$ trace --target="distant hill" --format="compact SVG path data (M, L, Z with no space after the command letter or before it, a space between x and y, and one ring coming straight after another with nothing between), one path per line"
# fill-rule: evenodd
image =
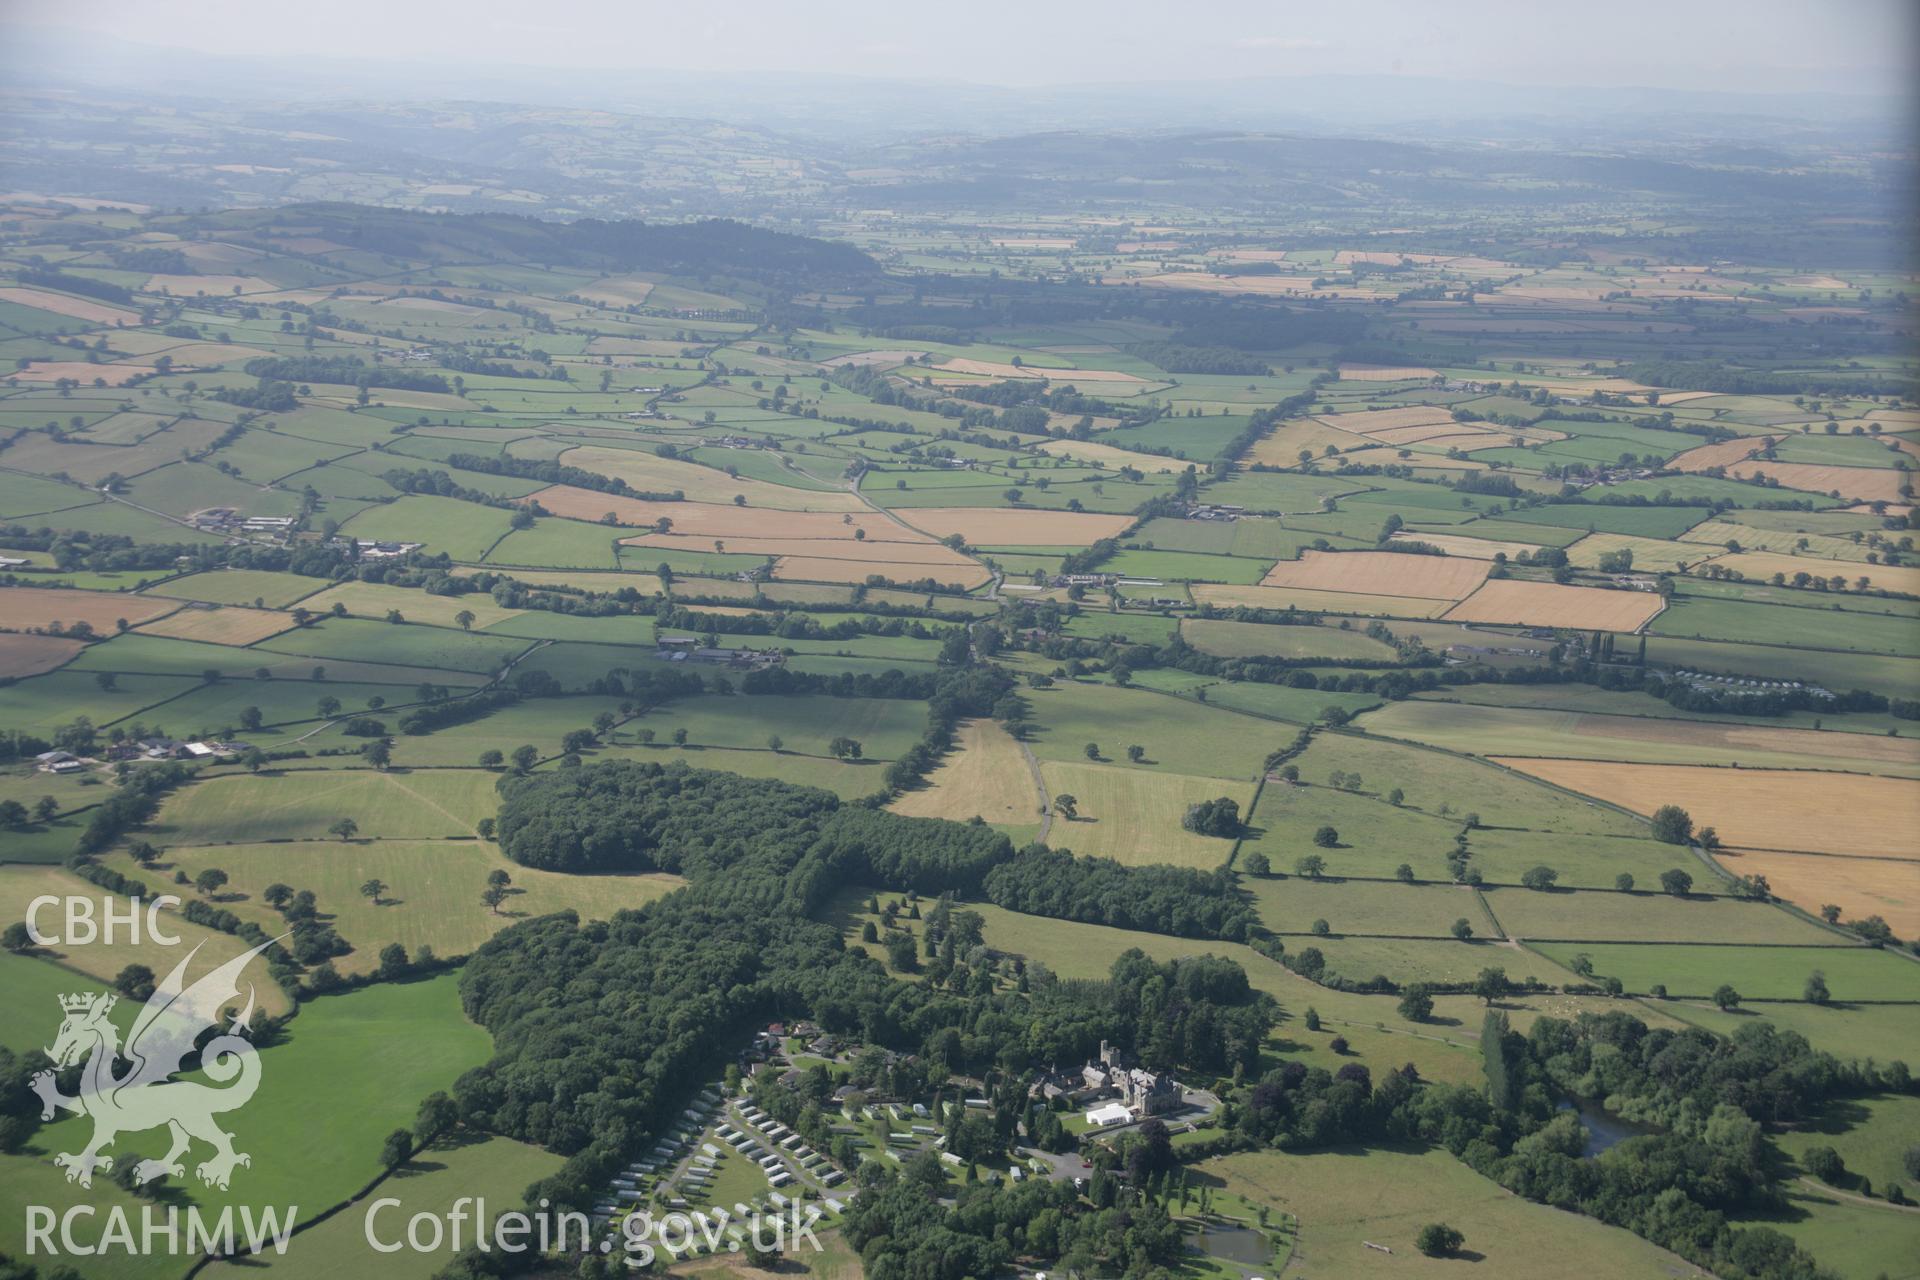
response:
M250 235L266 245L290 235L313 236L358 250L437 262L512 262L599 267L695 276L720 275L782 283L824 283L860 280L879 274L879 264L857 248L802 236L766 230L723 218L670 224L589 219L563 223L513 215L424 213L343 203L320 203L217 213L191 219L189 225L243 239Z

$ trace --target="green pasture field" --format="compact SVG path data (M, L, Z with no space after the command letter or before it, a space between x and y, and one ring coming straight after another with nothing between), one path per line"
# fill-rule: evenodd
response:
M1041 761L1087 762L1084 745L1096 743L1104 759L1125 761L1127 745L1144 746L1145 758L1137 768L1186 774L1198 767L1221 779L1252 780L1269 751L1286 745L1293 735L1286 729L1197 704L1169 699L1151 692L1077 682L1048 689L1023 691L1031 707L1031 749Z
M1336 662L1353 660L1396 661L1397 653L1392 646L1372 638L1357 629L1342 630L1337 626L1279 626L1216 620L1188 619L1180 624L1180 632L1190 645L1205 653L1228 658L1268 656L1297 659L1325 659Z
M1850 1278L1886 1277L1890 1280L1913 1280L1920 1272L1913 1259L1920 1256L1920 1214L1891 1209L1884 1205L1851 1203L1803 1185L1787 1189L1785 1209L1768 1215L1729 1215L1732 1226L1766 1225L1787 1234L1823 1264ZM1875 1179L1875 1195L1884 1195L1885 1185Z
M627 645L651 651L655 643L655 624L650 616L625 614L602 616L573 615L541 610L527 610L483 627L489 634L534 639L547 639L602 644Z
M461 595L438 595L416 589L350 580L330 587L305 601L303 606L316 613L332 612L336 605L353 617L384 621L390 611L398 611L407 621L446 627L459 627L457 619L462 612L471 614L470 626L483 630L495 623L517 618L522 611L498 607L487 593L471 592Z
M615 741L635 743L637 730L651 729L660 745L670 743L674 729L686 728L691 746L756 749L766 747L770 734L783 738L783 751L824 757L833 738L849 737L861 742L864 756L888 761L907 751L926 732L926 704L912 700L868 698L836 698L825 696L709 695L674 700L615 730Z
M1752 717L1720 719L1676 709L1665 702L1636 691L1610 691L1582 685L1478 685L1453 687L1433 694L1414 695L1413 703L1451 703L1457 705L1562 710L1611 715L1724 723L1744 727L1755 727ZM1808 711L1763 718L1759 722L1763 727L1824 728L1839 732L1887 733L1905 723L1884 714L1866 713L1825 714Z
M95 674L81 672L71 663L69 667L26 679L6 687L0 698L6 708L6 726L43 735L84 715L98 727L154 712L170 699L195 687L199 682L182 677L135 675L116 675L113 690L100 689ZM84 650L75 664L88 656Z
M1842 1156L1847 1172L1835 1186L1858 1195L1860 1177L1869 1179L1876 1193L1883 1195L1889 1184L1912 1185L1914 1178L1904 1167L1903 1154L1920 1136L1920 1096L1883 1094L1869 1097L1837 1099L1826 1103L1815 1117L1793 1125L1775 1138L1779 1148L1804 1165L1803 1157L1810 1147L1829 1146Z
M1690 1024L1727 1035L1758 1019L1778 1028L1804 1035L1811 1043L1844 1058L1869 1057L1882 1061L1897 1059L1910 1062L1920 1058L1920 1020L1914 1019L1912 1007L1904 1005L1814 1005L1800 1002L1748 1004L1724 1013L1705 1000L1687 1002L1642 1000L1642 1009L1659 1009Z
M1511 520L1479 520L1463 526L1430 526L1421 522L1409 522L1409 532L1451 533L1466 536L1475 536L1493 540L1515 541L1543 546L1568 547L1588 534L1584 526L1578 528L1556 525L1524 523L1517 517ZM1518 514L1530 515L1531 511Z
M1252 784L1140 769L1132 766L1077 762L1044 762L1042 772L1049 798L1074 795L1079 809L1074 819L1056 815L1047 842L1055 848L1114 859L1128 865L1171 864L1209 870L1225 864L1233 851L1232 840L1195 834L1184 829L1181 821L1191 806L1223 796L1236 800L1243 815L1252 801Z
M615 569L620 567L620 555L613 546L619 537L630 535L631 531L577 521L550 517L536 520L533 527L512 532L495 544L485 557L488 564L566 568Z
M270 679L317 683L336 681L395 684L411 687L423 680L459 687L483 683L478 674L419 665L401 666L371 659L391 656L376 645L366 661L325 657L255 647L241 648L129 633L89 647L59 674L102 671L148 675L203 677L210 670L225 678L255 680L259 669L267 669ZM335 620L334 627L386 627L390 624ZM312 628L274 637L283 642L304 639ZM311 679L316 666L323 671L322 681Z
M1491 928L1472 890L1463 886L1369 881L1316 881L1296 876L1264 877L1242 874L1239 883L1255 897L1263 924L1277 934L1308 934L1316 921L1325 920L1333 934L1449 937L1453 922L1464 915L1483 936ZM1288 939L1290 949L1308 944L1303 939Z
M327 589L328 580L275 571L229 569L190 574L147 589L144 594L230 605L251 605L258 601L268 608L287 608L306 597Z
M1062 628L1062 634L1084 639L1101 640L1114 636L1123 636L1132 644L1164 645L1180 630L1181 624L1177 618L1154 614L1130 613L1115 613L1095 610L1082 613L1068 620Z
M1125 577L1150 578L1172 581L1218 582L1239 585L1251 585L1259 582L1271 566L1269 561L1229 556L1154 550L1120 551L1101 565L1102 571L1116 573Z
M561 640L531 648L513 669L516 676L523 672L546 672L553 675L566 690L576 692L616 668L643 669L665 669L665 664L656 658L655 648L596 642Z
M1812 682L1834 690L1904 690L1920 686L1920 661L1898 656L1803 649L1786 646L1654 636L1648 642L1647 660L1650 665L1744 677ZM1846 615L1841 628L1849 627L1855 615Z
M1150 521L1141 531L1126 541L1125 545L1167 552L1186 552L1239 557L1265 561L1294 558L1323 538L1336 546L1371 547L1372 539L1347 538L1291 527L1277 519L1249 517L1230 522L1161 518ZM1354 502L1364 495L1357 495L1344 501Z
M39 771L32 761L0 768L0 800L15 800L30 807L44 797L52 797L59 804L61 813L68 813L96 804L113 793L112 774L104 769L89 769L76 774L50 774Z
M111 943L102 938L90 943L51 943L34 948L32 961L108 984L129 964L145 964L162 978L198 947L187 973L189 982L248 950L248 944L238 938L185 920L175 912L165 917L164 930L180 939L178 944L163 943L145 931L131 941L125 932L117 932ZM108 894L63 867L27 864L0 865L0 910L9 921L24 921L34 898L88 897L97 902ZM278 1017L292 1008L292 1000L268 974L265 959L256 957L245 968L243 978L257 989L260 1007ZM163 878L153 873L138 877L150 898L169 891ZM42 911L43 936L65 936L56 905L53 916ZM50 1036L58 1018L41 1024L38 1016L35 1021ZM118 909L127 907L124 900L118 900Z
M908 636L863 635L844 639L820 639L738 636L722 637L734 641L773 647L799 655L825 655L883 660L911 669L910 664L931 664L938 660L942 641ZM692 632L678 631L665 634L691 636Z
M241 844L280 840L333 841L326 828L342 818L350 818L359 824L358 840L471 837L480 818L493 815L498 803L493 773L477 769L375 771L370 769L275 770L261 775L230 775L197 782L168 796L148 836L164 849L176 846Z
M1100 442L1123 448L1169 449L1175 459L1189 459L1202 464L1219 455L1248 426L1246 416L1216 414L1199 418L1163 417L1143 426L1118 428L1101 433L1098 438Z
M1856 531L1864 534L1883 530L1883 520L1870 514L1837 511L1816 511L1745 509L1738 514L1738 522L1750 528L1764 531L1845 538Z
M1418 748L1350 732L1321 732L1307 751L1292 761L1299 768L1302 781L1324 785L1335 771L1361 774L1364 790L1381 796L1397 787L1404 792L1405 802L1437 815L1444 803L1456 817L1475 812L1486 826L1641 836L1646 830L1640 821L1470 759L1438 750Z
M417 701L417 690L403 686L332 681L317 685L309 681L248 679L198 684L132 718L151 726L165 727L174 738L209 734L225 739L239 738L266 751L285 746L322 722L318 701L329 695L341 701L342 715L369 714L383 721L392 732L402 711L391 709ZM263 727L257 730L242 729L244 713L250 707L260 710Z
M1353 493L1368 488L1365 480L1286 472L1239 471L1225 481L1209 486L1204 493L1211 502L1242 506L1255 513L1307 513L1321 511L1321 497Z
M106 983L44 959L11 952L0 954L0 1048L20 1056L46 1047L59 1020L58 998L63 995L108 990ZM124 1011L115 1009L115 1024L124 1027L131 1019L131 1010L124 1021L119 1015Z
M525 1188L558 1171L563 1159L543 1149L509 1139L463 1131L418 1154L384 1183L378 1196L294 1237L285 1255L251 1260L276 1280L329 1280L349 1272L359 1280L410 1280L417 1275L420 1258L406 1249L384 1254L368 1246L366 1215L373 1201L384 1195L401 1198L404 1208L386 1210L374 1218L374 1227L383 1244L403 1240L407 1218L420 1211L443 1216L466 1196L486 1201L490 1209L519 1204Z
M445 552L457 560L478 562L509 532L509 512L438 496L412 495L361 512L343 526L344 534L366 540L422 541L433 551Z
M1809 769L1843 768L1910 776L1920 770L1920 754L1905 761L1865 758L1854 752L1865 744L1835 731L1830 749L1812 741L1800 749L1769 749L1760 734L1775 724L1770 718L1756 718L1754 723L1716 726L1726 740L1712 742L1713 729L1691 729L1672 717L1652 717L1640 714L1607 715L1570 709L1526 709L1408 699L1366 714L1360 722L1367 732L1476 754L1584 758L1666 764L1724 764Z
M1535 890L1511 887L1485 890L1486 903L1508 935L1517 939L1540 940L1642 942L1710 942L1852 947L1852 940L1777 906L1723 896L1680 899L1659 891L1658 884L1650 883L1633 893Z
M1893 617L1731 601L1678 598L1649 623L1653 635L1758 644L1793 645L1852 653L1873 653L1909 657L1920 656L1920 632L1909 618Z
M1749 581L1737 582L1691 576L1680 586L1687 599L1720 599L1814 609L1838 613L1869 613L1920 619L1920 601L1904 597L1884 596L1853 591L1843 594Z
M1297 958L1310 947L1321 950L1326 972L1360 983L1381 975L1400 985L1420 981L1446 983L1470 982L1485 968L1502 968L1515 983L1534 978L1556 986L1581 980L1557 963L1489 940L1482 930L1482 917L1462 912L1475 927L1475 939L1464 942L1452 939L1405 939L1356 936L1325 938L1287 938L1287 952Z
M60 531L84 530L96 535L119 535L150 544L186 543L217 543L223 540L219 535L176 523L121 502L108 500L56 512L27 522L35 526L44 525Z
M1140 688L1160 690L1202 702L1211 707L1302 724L1320 718L1328 707L1337 707L1351 714L1380 704L1380 699L1372 694L1323 692L1316 689L1297 689L1286 685L1250 682L1232 682L1172 669L1154 669L1135 673L1132 684Z
M602 712L618 714L619 698L574 696L526 699L423 735L396 734L392 748L394 765L406 769L475 766L481 752L494 748L508 754L523 743L536 746L542 757L559 755L562 738L575 729L591 730L594 717ZM390 731L397 728L398 715L388 718Z
M252 1156L251 1165L236 1172L229 1191L212 1190L191 1177L171 1182L189 1202L217 1212L222 1206L299 1206L303 1219L355 1193L378 1172L380 1143L392 1129L410 1126L421 1098L433 1090L449 1088L462 1072L485 1061L491 1051L486 1033L463 1019L454 974L415 982L388 984L314 1000L288 1025L286 1041L262 1051L260 1088L248 1106L230 1119L236 1149ZM137 1224L138 1204L102 1175L89 1192L68 1184L49 1158L52 1152L80 1149L90 1128L85 1117L70 1117L40 1128L23 1153L0 1157L0 1192L12 1203L124 1205ZM111 1151L117 1161L164 1155L165 1130L127 1134ZM155 1268L117 1257L111 1269L98 1269L94 1275L178 1275L178 1259L160 1254ZM23 1218L10 1217L0 1224L0 1248L16 1256L24 1255ZM314 1143L315 1133L327 1133L328 1142Z
M321 660L339 659L373 661L490 675L530 647L528 642L512 638L462 632L454 629L414 623L395 624L358 618L332 619L276 636L254 647L254 653L272 652Z
M1567 964L1578 952L1590 955L1597 975L1619 977L1631 994L1644 994L1657 984L1664 984L1673 998L1707 998L1722 984L1732 985L1743 998L1801 1001L1808 976L1817 970L1824 974L1834 1001L1894 1001L1920 1004L1920 964L1868 947L1697 946L1661 944L1543 942L1528 946L1558 963Z
M1289 1269L1329 1280L1353 1280L1381 1275L1450 1276L1464 1264L1486 1268L1489 1276L1525 1276L1535 1280L1607 1280L1691 1274L1687 1263L1619 1227L1516 1197L1441 1150L1341 1147L1309 1154L1263 1151L1208 1160L1194 1167L1195 1176L1232 1194L1294 1216L1298 1223ZM1413 1244L1422 1226L1440 1220L1463 1232L1473 1263L1423 1257ZM1364 1241L1388 1247L1391 1256L1365 1247ZM1543 1250L1538 1242L1551 1239L1556 1246Z
M10 520L39 516L99 501L91 491L50 479L13 472L0 473L0 516Z
M333 963L348 975L374 971L382 948L397 940L415 955L423 944L443 958L468 954L499 930L526 919L565 910L576 910L583 919L606 919L615 911L642 906L684 885L684 880L664 873L594 876L564 874L523 867L505 858L494 843L475 839L359 839L349 842L199 844L168 847L157 871L183 870L191 877L210 867L225 871L231 879L218 895L221 906L274 932L284 927L279 914L260 898L267 886L279 881L299 890L312 890L334 929L355 948ZM480 900L489 873L504 870L512 877L510 896L495 913ZM376 877L389 886L378 906L361 894L361 886ZM117 870L136 877L142 873L125 854L107 860Z

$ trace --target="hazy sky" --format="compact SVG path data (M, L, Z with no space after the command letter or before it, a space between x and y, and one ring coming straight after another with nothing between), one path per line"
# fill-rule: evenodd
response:
M876 0L728 0L724 3L641 0L0 0L0 20L114 35L128 40L222 54L298 54L405 59L479 68L484 64L707 71L807 71L898 78L939 78L1006 84L1206 79L1313 73L1386 73L1542 85L1650 86L1734 90L1888 90L1913 74L1916 0L1342 0L1209 0L1170 5L1163 0L982 0L949 6Z

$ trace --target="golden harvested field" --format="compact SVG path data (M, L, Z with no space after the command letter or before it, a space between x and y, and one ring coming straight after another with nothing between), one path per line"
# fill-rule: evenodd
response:
M1473 754L1545 756L1656 764L1719 765L1785 770L1835 769L1902 777L1920 777L1920 739L1887 735L1633 715L1613 715L1544 708L1516 708L1440 703L1411 698L1366 714L1365 725L1372 732ZM1394 631L1421 633L1430 645L1448 639L1441 628L1411 628L1399 623Z
M1170 864L1210 870L1224 864L1234 845L1231 840L1195 835L1180 825L1188 807L1225 795L1237 800L1244 818L1252 800L1253 784L1096 763L1045 762L1041 767L1050 799L1066 794L1076 797L1078 817L1071 822L1056 818L1049 834L1049 844L1081 854L1108 857L1130 865Z
M1633 570L1684 570L1720 555L1711 547L1703 544L1672 541L1616 533L1594 532L1565 548L1570 562L1577 567L1596 568L1602 555L1619 550L1631 551Z
M1414 618L1434 618L1452 607L1451 600L1350 593L1352 592L1215 584L1194 584L1190 589L1192 596L1198 601L1226 607L1241 606L1264 609L1283 610L1289 607L1324 612Z
M1888 468L1876 468L1746 460L1765 443L1766 437L1747 437L1689 450L1673 459L1668 465L1675 470L1698 472L1716 466L1723 467L1728 476L1743 479L1756 475L1772 477L1782 486L1820 493L1838 492L1842 497L1862 502L1903 500L1900 487L1905 475Z
M787 556L777 561L772 574L775 580L840 583L859 583L876 574L898 583L912 582L928 578L944 584L969 589L986 584L993 576L983 565L960 558L957 564L936 564L884 561L867 561Z
M1668 803L1688 810L1697 827L1714 826L1724 844L1741 848L1891 858L1920 862L1920 845L1913 836L1920 819L1920 781L1849 774L1507 757L1488 757L1501 764L1644 815Z
M1789 582L1800 571L1824 578L1840 572L1849 578L1850 585L1861 576L1867 578L1871 586L1905 594L1920 595L1920 567L1856 564L1837 565L1834 561L1767 552L1744 552L1736 554L1723 554L1713 558L1713 564L1740 572L1749 580L1768 582L1777 574L1783 574Z
M1144 454L1096 442L1065 439L1055 439L1042 442L1037 446L1040 451L1057 456L1069 457L1089 462L1102 467L1117 469L1122 466L1131 466L1136 470L1149 473L1173 473L1184 470L1192 464L1185 461Z
M303 600L302 606L314 612L328 612L338 603L354 616L383 619L390 610L399 610L406 621L454 626L459 613L470 612L474 615L473 628L483 629L498 622L520 616L524 611L497 606L486 592L473 592L463 595L434 595L421 591L372 583L350 582L334 586Z
M1135 375L1111 370L1050 368L1024 364L1020 366L961 357L955 357L932 369L935 376L943 372L998 378L1039 379L1069 383L1141 384L1149 381Z
M245 646L278 634L293 626L292 616L282 612L244 607L229 606L210 609L188 607L139 627L141 633L224 645Z
M1491 560L1498 553L1503 553L1511 558L1523 553L1530 553L1538 549L1538 544L1487 539L1454 534L1441 534L1422 531L1400 530L1393 535L1393 541L1422 543L1438 547L1447 552L1449 556Z
M1469 448L1494 444L1502 439L1496 432L1476 426L1445 421L1421 425L1378 429L1370 432L1368 438L1378 444L1401 446L1429 443L1466 441Z
M865 529L868 540L916 541L912 532L885 516L865 509L844 513L790 511L698 502L661 502L622 497L559 484L529 496L553 515L594 522L610 511L620 523L637 528L653 527L662 517L671 521L671 533L710 537L732 536L823 539L836 538L854 539L856 530Z
M1776 895L1816 915L1823 904L1841 905L1846 919L1860 919L1875 914L1882 916L1901 938L1920 936L1920 867L1910 861L1862 857L1841 858L1817 854L1768 852L1752 850L1722 850L1715 859L1736 875L1763 875Z
M1914 766L1920 766L1920 739L1869 734L1633 716L1582 714L1574 717L1569 730L1579 737L1621 739L1721 749L1804 754L1819 758Z
M1364 364L1342 364L1337 371L1340 381L1382 382L1406 380L1426 380L1437 376L1436 371L1430 368L1419 366L1391 366Z
M32 587L0 587L0 624L11 630L45 629L56 621L67 627L82 621L89 623L98 634L109 635L115 633L117 620L124 618L131 624L137 624L179 608L177 601L68 589Z
M71 318L102 324L111 325L119 321L131 323L138 319L138 312L103 303L30 288L0 287L0 300L36 308Z
M97 379L109 386L121 386L134 379L154 372L154 367L118 364L95 364L83 361L50 362L46 361L33 361L25 368L14 370L8 375L24 382L51 383L64 379L75 379L84 385L93 385Z
M1088 546L1101 538L1117 536L1133 520L1131 516L1025 509L1009 510L965 507L903 509L895 514L938 539L959 533L970 546Z
M1504 623L1530 626L1635 632L1659 613L1664 604L1658 593L1627 590L1613 590L1507 579L1486 582L1480 589L1443 615L1449 621Z
M1261 586L1461 601L1485 581L1490 565L1486 561L1451 556L1441 557L1389 552L1332 552L1304 551L1298 561L1280 561L1262 580Z
M1367 437L1328 425L1323 419L1309 418L1280 423L1272 432L1255 442L1244 461L1276 467L1291 467L1298 464L1298 455L1303 449L1320 456L1326 446L1331 445L1344 452L1371 443Z
M837 491L802 490L744 477L735 478L718 469L675 459L662 458L648 452L601 446L578 446L559 454L559 463L625 481L638 491L667 493L682 491L690 502L732 503L735 495L744 496L748 506L796 511L860 511L868 509L854 494Z
M648 534L623 540L623 544L692 553L723 551L728 554L791 556L859 562L882 561L951 566L974 563L947 547L931 540L911 541L857 540L850 538L823 539L759 537L709 538L682 536L677 532L666 534Z
M1746 462L1727 467L1727 475L1742 479L1757 475L1774 478L1784 487L1819 493L1837 493L1843 498L1862 502L1885 501L1890 503L1907 500L1908 495L1902 492L1902 483L1910 483L1910 473L1884 468L1833 466L1780 462Z
M905 793L887 807L893 812L912 817L933 817L964 821L977 815L992 824L1027 825L1038 823L1041 798L1020 746L998 723L987 719L962 721L956 731L956 750L945 757L922 788Z
M1448 409L1429 406L1409 406L1397 408L1368 410L1319 417L1317 421L1354 433L1370 435L1380 431L1429 425L1443 425L1453 429L1459 429Z
M58 637L4 633L0 633L0 679L15 679L42 673L61 666L86 647L81 641Z

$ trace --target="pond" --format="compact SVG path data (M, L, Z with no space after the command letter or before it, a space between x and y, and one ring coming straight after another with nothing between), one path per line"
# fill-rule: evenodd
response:
M1626 1139L1655 1132L1652 1128L1634 1124L1608 1112L1597 1104L1584 1101L1577 1103L1563 1101L1558 1104L1558 1110L1576 1112L1587 1134L1582 1154L1589 1159L1595 1157Z
M1209 1224L1200 1230L1195 1239L1200 1250L1210 1256L1252 1267L1264 1267L1271 1261L1273 1251L1264 1234L1255 1228L1243 1226L1226 1226Z

